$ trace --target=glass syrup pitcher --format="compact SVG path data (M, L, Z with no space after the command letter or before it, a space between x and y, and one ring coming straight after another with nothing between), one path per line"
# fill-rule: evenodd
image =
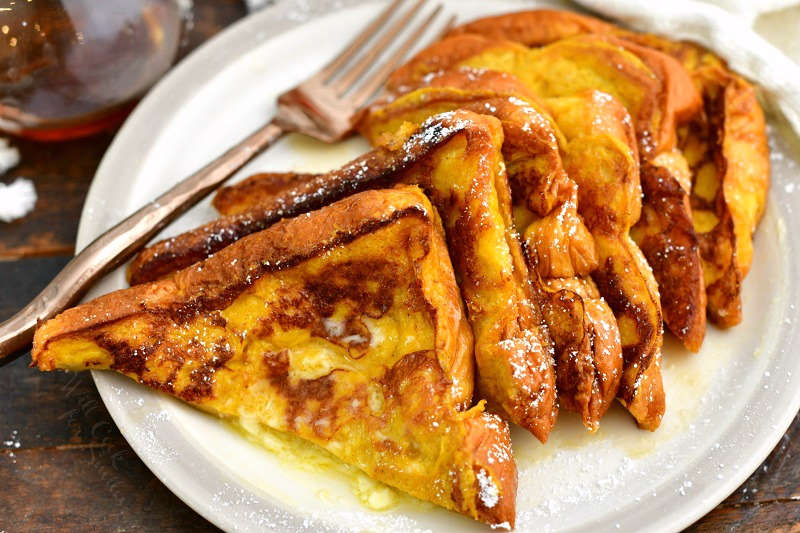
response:
M180 45L182 27L192 0L0 0L0 130L6 133L39 140L60 140L88 135L120 123L138 98L173 64Z

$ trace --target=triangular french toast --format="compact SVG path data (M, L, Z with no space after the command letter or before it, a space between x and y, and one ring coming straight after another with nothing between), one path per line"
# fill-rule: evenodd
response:
M511 218L511 198L502 156L503 130L497 119L464 110L434 116L416 130L411 126L386 139L387 143L337 170L301 180L249 210L225 217L193 231L156 244L142 252L132 263L131 279L168 274L170 266L186 264L201 254L208 254L284 215L297 215L361 190L398 182L420 185L442 215L452 258L475 337L475 354L478 370L478 385L483 395L512 420L545 441L555 421L557 409L551 340L543 324L539 303L531 288L525 258Z
M637 242L648 259L653 258L654 276L664 289L661 300L664 321L673 333L694 351L699 347L705 332L705 290L699 244L693 227L689 199L690 183L683 190L681 176L672 174L673 166L659 164L665 153L673 159L682 157L675 149L677 125L698 111L701 101L689 75L678 61L663 53L611 35L578 35L570 38L570 33L589 26L580 18L571 22L568 16L539 16L546 11L521 12L519 19L510 16L490 17L453 30L452 36L430 46L395 73L389 83L390 88L401 94L419 87L427 87L449 69L488 69L515 75L527 89L542 98L572 96L599 89L618 99L627 109L633 122L644 173L659 178L650 180L642 203L648 215L641 220L635 236L661 234ZM554 19L554 25L541 24L528 28L537 18ZM545 38L553 39L542 48L530 49L527 44L537 45ZM566 33L562 41L555 38L559 31ZM507 29L509 37L498 37Z
M679 61L660 51L625 38L620 28L596 19L572 12L542 9L482 18L452 29L447 36L468 34L481 36L493 40L505 40L520 43L532 48L545 47L565 39L590 34L603 37L607 43L621 47L638 58L658 81L657 85L649 84L650 89L658 88L659 94L653 100L661 118L659 128L648 134L652 139L641 138L640 150L643 155L648 153L648 144L653 148L654 154L671 148L675 145L676 126L700 110L702 105L700 96L693 85L690 77ZM599 55L607 54L609 60L618 61L621 71L640 70L616 51L598 50ZM611 93L627 106L635 102L626 98L623 93L631 88L616 82L617 93L599 86L592 88ZM639 116L636 111L628 108L633 117ZM633 76L627 79L639 83ZM624 74L616 80L625 80ZM644 113L653 113L643 109Z
M601 266L593 274L599 290L614 312L620 332L625 363L618 397L643 428L654 430L659 425L666 407L661 372L662 318L657 284L643 254L630 237L629 230L639 217L641 194L635 138L623 106L605 93L592 92L588 94L546 100L548 107L567 138L564 148L566 170L578 183L580 211L594 238Z
M753 258L753 235L764 213L770 181L770 164L765 119L753 86L741 77L719 66L696 69L692 75L702 90L705 106L704 111L696 116L688 127L680 131L679 145L692 170L693 182L691 201L695 228L699 237L707 289L709 318L721 327L730 327L742 321L741 283L748 272Z
M567 174L577 183L577 209L594 238L600 267L592 274L601 294L614 311L621 336L624 366L618 397L643 428L652 430L658 427L664 412L665 402L660 366L662 338L662 316L658 288L652 272L641 251L629 236L629 231L639 218L641 207L638 146L651 144L640 139L660 130L661 117L648 102L657 100L659 84L655 83L652 89L642 80L653 79L644 63L627 51L602 39L575 38L535 50L508 41L494 42L478 35L463 34L441 41L424 50L391 77L388 85L403 94L435 84L439 76L451 76L445 68L488 69L515 75L527 91L539 95L562 134L560 142ZM639 117L633 121L623 104L604 92L579 90L588 80L606 75L608 54L614 54L619 62L628 66L603 83L622 84L636 91L622 92ZM550 63L571 69L561 80L554 72L544 72ZM634 122L642 128L638 144ZM557 58L552 51L562 49L564 57ZM556 96L563 91L569 96Z
M64 312L37 329L32 360L42 370L111 369L226 419L246 416L275 429L291 432L317 444L376 479L428 501L493 525L513 526L517 471L511 452L508 427L496 416L483 412L483 402L467 411L472 391L472 342L437 213L417 188L366 191L245 238L205 260L166 279L114 292Z
M741 281L748 271L752 258L752 235L763 213L769 184L769 160L764 117L753 87L749 82L730 70L720 57L692 42L671 40L662 36L635 32L575 12L540 9L480 19L453 29L449 34L475 34L494 39L510 40L534 47L544 46L559 40L584 34L612 36L649 66L655 74L668 81L662 101L674 107L680 152L688 161L694 179L687 190L691 190L691 211L702 257L709 318L720 326L728 327L741 322ZM653 235L664 229L664 222L677 226L678 230L667 247L654 245L650 254L647 245L642 246L650 262L659 257L658 252L680 250L690 236L683 229L686 210L681 213L674 183L667 183L650 203L645 195L645 204L656 206L651 212L650 223L640 229L640 234ZM678 310L684 309L687 295L674 291L677 299L662 293L664 302L676 301L674 313L665 305L665 320L672 331L691 349L697 350L702 340L697 320L683 319ZM663 59L663 54L672 57L685 68L702 98L700 107L676 69ZM651 181L664 183L665 172L642 169L644 173L657 176ZM666 201L672 216L666 217L657 211ZM674 272L675 264L687 260L684 253L679 259L667 261ZM660 264L654 266L659 284L666 285L659 273ZM687 276L685 268L683 277L694 277L696 268L692 267ZM688 315L698 315L692 307Z
M583 35L561 40L540 48L530 48L519 43L506 40L489 39L472 33L452 36L432 44L394 72L387 82L387 89L398 95L426 85L425 76L459 67L494 70L514 75L533 93L542 98L569 96L589 90L603 91L617 98L628 110L640 140L640 149L645 152L654 151L666 140L659 138L663 123L670 111L661 100L662 85L643 61L608 38L600 35Z
M453 263L460 285L475 338L475 356L478 374L477 387L481 394L504 412L510 420L527 429L543 442L547 439L557 416L557 406L552 341L543 323L540 304L531 290L527 265L512 219L511 194L502 155L503 131L500 121L492 117L460 110L433 116L419 127L421 132L441 129L452 134L452 138L432 151L429 157L413 165L398 175L401 182L421 185L441 214ZM420 141L419 133L407 138L402 129L386 142L407 151L409 145ZM343 185L335 182L330 185L336 189Z
M579 412L587 429L594 431L616 395L622 371L621 348L616 320L589 275L599 266L593 238L577 211L577 187L564 170L558 144L567 142L540 102L512 76L497 72L462 69L441 72L427 78L425 87L400 96L388 103L375 105L364 117L359 127L361 133L375 144L407 122L420 123L433 114L447 110L464 109L497 117L502 122L504 133L503 154L512 187L516 228L524 233L532 285L537 292L545 321L554 342L559 406Z

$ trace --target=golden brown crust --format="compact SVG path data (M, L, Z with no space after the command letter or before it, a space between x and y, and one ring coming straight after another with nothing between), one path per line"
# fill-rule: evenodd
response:
M479 495L481 490L491 493L491 487L485 482L486 478L477 474L482 470L488 474L493 483L499 490L497 502L488 494L484 494L484 498L477 498L476 506L479 511L479 520L503 528L504 523L512 530L515 524L515 509L517 486L517 470L508 465L513 466L510 432L508 426L500 417L485 412L479 423L473 419L467 421L470 426L464 445L467 454L473 458L473 467L476 473Z
M546 440L557 414L551 341L543 328L537 303L532 301L523 254L510 219L510 195L499 149L502 144L502 132L496 119L460 111L436 116L409 137L402 135L386 140L394 145L378 149L337 171L317 176L271 199L269 203L243 215L257 217L278 207L286 212L301 213L316 202L326 203L361 189L391 180L421 185L441 211L475 335L480 385L489 398L514 420L533 432L540 440ZM362 168L365 158L392 162L379 169ZM192 239L194 235L172 239L170 250L178 251L184 238ZM301 191L314 190L313 198ZM208 243L215 241L206 234Z
M512 76L494 71L476 71L467 68L440 72L426 78L426 88L399 97L388 104L373 106L363 117L358 126L361 133L375 145L383 135L394 131L405 122L419 124L436 113L461 109L498 118L501 122L504 134L503 153L516 203L526 205L528 209L543 216L574 195L574 185L564 172L558 147L558 131L539 101Z
M631 236L644 254L658 284L664 321L668 328L691 351L697 352L702 344L706 327L706 293L698 239L693 226L688 193L674 177L678 173L653 163L642 164L640 172L643 194L648 201L643 202L642 215L636 225L631 230Z
M545 280L555 278L564 280L588 276L598 268L599 260L592 235L577 212L576 192L572 197L541 218L535 218L525 227L523 235L532 268L536 268L540 276Z
M565 11L534 10L478 20L454 29L451 34L472 34L520 42L530 46L544 46L559 40L583 34L599 34L614 37L626 48L641 58L662 81L666 89L664 101L673 112L662 125L662 150L669 150L674 138L674 126L690 122L689 130L699 137L704 155L697 154L696 139L689 147L693 152L686 157L694 163L695 181L707 181L710 166L716 166L717 178L729 199L721 199L709 206L708 192L711 187L704 183L692 190L692 207L706 211L697 217L703 256L709 317L722 327L735 326L741 319L741 281L749 267L753 232L763 211L769 180L769 162L763 114L751 85L731 71L719 57L694 43L675 41L656 35L632 32L593 18ZM685 67L680 70L664 58L666 54ZM652 203L646 196L644 202L657 211L658 195ZM695 334L686 346L692 349L699 335ZM669 224L682 224L680 212L673 210L678 218ZM698 90L693 91L687 84L690 78ZM672 329L678 337L687 340L678 330ZM696 297L691 308L701 305ZM690 292L699 292L696 284Z
M33 358L41 369L111 368L224 418L246 416L281 431L289 431L319 445L373 477L417 496L492 525L514 522L516 475L507 424L483 411L482 404L464 411L471 382L472 342L438 218L425 196L416 188L364 192L243 239L198 265L177 273L169 279L115 292L70 310L43 325L36 334Z
M446 402L446 392L442 390L441 370L427 354L418 352L407 355L390 369L383 378L390 402L396 402L404 419L417 422L410 425L420 449L409 449L416 483L401 487L414 495L454 510L495 527L510 528L514 527L517 484L517 471L511 446L510 432L507 424L497 416L483 412L483 403L463 413L454 413ZM393 480L398 474L396 450L388 446L384 455L377 458L373 476L393 485ZM421 451L429 469L443 473L432 480L427 472L419 472Z
M560 406L579 413L586 428L594 432L618 391L622 372L621 342L616 320L606 302L600 296L594 283L588 275L596 270L598 261L594 238L582 222L577 224L574 219L578 217L573 199L553 210L550 214L529 224L523 237L532 272L532 285L539 295L544 318L555 346L558 395Z
M453 30L453 34L471 33L491 38L502 38L522 43L528 46L547 46L559 40L583 34L602 34L609 42L624 48L642 60L659 82L658 92L653 96L661 119L654 146L643 141L649 132L640 128L648 121L637 120L640 154L647 179L652 161L673 150L676 143L676 126L692 118L702 107L702 99L689 73L677 59L661 51L627 38L631 33L599 20L569 12L546 10L534 10L478 20ZM670 330L692 350L697 351L704 335L706 301L704 280L697 275L701 263L698 246L681 248L685 243L698 240L693 226L685 222L691 219L691 209L687 198L679 198L678 177L671 166L662 166L658 173L658 180L649 179L642 202L646 219L639 222L633 235L652 234L644 250L654 269L657 282L666 289L661 293L665 321ZM657 237L655 233L670 228L681 228L678 233ZM677 290L681 291L680 305L671 297ZM669 209L664 209L664 202L670 199Z
M695 79L703 89L705 109L682 133L681 147L692 169L694 177L691 199L695 228L699 237L707 290L709 318L719 326L729 327L741 322L741 282L748 270L752 259L752 235L763 213L769 182L769 159L763 112L758 104L753 87L742 79L718 67L704 67L695 71Z
M675 125L696 114L702 105L700 96L687 72L677 60L661 51L625 38L630 32L626 32L615 26L594 18L567 11L541 9L483 18L453 29L448 35L471 34L481 35L488 38L514 41L533 47L546 46L560 40L587 34L606 35L610 42L623 47L640 58L662 83L658 98L663 118L659 132L656 152L671 148L675 143Z
M701 46L689 41L677 41L653 34L639 33L615 27L614 33L619 37L631 42L660 51L673 57L681 63L693 76L708 67L728 69L726 63L720 58ZM698 90L703 86L698 83Z
M293 188L301 182L310 180L314 175L307 173L283 172L279 173L258 173L251 176L234 186L228 186L220 188L215 195L212 204L217 211L224 215L235 215L243 213L249 210L254 206L267 203L269 199L283 191Z
M588 33L614 33L618 28L613 25L592 17L581 15L571 11L542 9L537 9L486 17L464 24L452 29L446 36L468 33L481 35L493 39L503 39L519 42L531 47L537 47L546 45L558 40Z
M453 69L464 61L488 51L496 50L512 54L526 54L527 50L518 44L506 39L490 40L478 35L461 35L454 38L447 38L433 43L421 51L405 64L400 67L391 74L386 83L387 90L395 94L403 94L424 86L426 77L432 74Z
M549 99L545 102L566 138L564 161L567 172L578 184L580 212L594 238L601 266L592 274L600 292L616 316L621 338L624 368L618 397L634 416L641 427L651 430L657 428L663 415L665 402L660 367L662 336L662 317L657 283L641 252L628 235L630 227L639 219L641 204L641 191L636 143L632 126L624 107L610 96L595 91L579 96Z
M726 161L726 171L722 180L726 203L731 214L736 235L736 264L743 277L748 273L753 258L753 235L759 222L764 214L770 181L769 147L766 132L766 124L763 111L757 100L755 88L741 77L734 75L725 80L724 105L724 122L722 154Z
M659 154L665 151L673 149L676 144L676 127L694 116L702 107L702 97L696 88L690 75L676 59L659 51L622 39L612 39L610 41L623 47L641 59L650 69L660 82L659 100L662 117L655 154ZM649 156L644 152L640 152L643 157Z
M635 124L641 154L655 153L661 142L662 121L668 120L665 95L662 83L641 59L624 48L614 37L596 34L581 35L558 41L541 48L531 49L509 40L494 40L475 34L459 34L435 43L418 54L391 76L387 82L387 89L396 93L425 85L429 76L439 71L463 66L504 71L517 77L535 94L543 98L573 95L590 90L604 91L619 99L628 110Z
M503 135L498 119L460 110L432 117L421 126L422 131L434 123L465 127L463 134L432 154L431 158L419 162L402 173L402 181L421 185L442 214L452 258L459 278L476 341L475 351L478 370L478 386L486 398L502 408L511 420L529 430L540 440L545 441L555 421L557 410L551 339L543 326L539 306L530 290L527 265L511 219L511 196L501 154Z
M360 128L366 137L373 140L399 127L405 120L416 124L433 113L447 109L467 109L497 117L502 123L504 132L503 153L513 192L517 227L524 230L531 281L555 346L557 387L560 404L581 413L586 428L596 430L617 389L622 368L608 369L616 365L621 367L619 332L608 305L596 293L593 282L586 277L597 267L598 261L593 239L577 212L577 186L564 172L558 143L563 136L537 99L514 77L502 72L462 68L440 72L425 78L426 87L401 96L388 104L375 106L363 119ZM600 321L608 334L594 335ZM608 370L608 377L594 369ZM552 288L553 283L561 284L558 289ZM592 292L596 295L590 299L586 294Z
M594 431L598 430L600 420L610 406L618 392L623 370L623 362L619 332L614 315L590 278L553 278L544 282L544 291L547 296L543 308L556 348L557 386L561 407L579 413L587 429Z
M265 229L283 218L292 217L323 206L332 201L365 189L390 186L397 182L396 173L425 157L456 130L439 136L428 136L429 141L416 143L406 152L400 149L392 150L378 148L356 159L343 167L307 180L297 179L290 189L292 197L289 202L282 196L270 196L261 191L272 200L249 209L222 217L188 232L155 243L142 250L132 261L128 268L128 280L132 285L155 280L202 260L247 235ZM324 185L325 194L318 193Z

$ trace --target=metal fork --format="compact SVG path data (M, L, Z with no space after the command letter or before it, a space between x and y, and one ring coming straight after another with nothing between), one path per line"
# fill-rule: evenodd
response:
M337 56L317 73L279 97L276 116L223 154L100 236L70 261L45 289L30 303L8 320L0 324L0 366L27 352L37 324L52 317L77 301L96 280L123 262L173 220L216 189L252 158L273 144L287 132L299 132L329 143L338 141L350 135L358 112L378 90L392 71L420 39L442 10L439 4L387 58L379 62L380 57L387 52L428 0L418 0L388 27L384 28L406 0L394 0Z

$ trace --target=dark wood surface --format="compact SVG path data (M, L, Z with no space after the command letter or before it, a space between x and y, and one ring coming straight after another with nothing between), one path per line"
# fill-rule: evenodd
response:
M89 374L42 373L28 368L29 356L0 369L0 532L25 531L214 531L214 527L184 504L159 482L128 446L103 405ZM73 250L80 210L97 165L113 137L113 131L88 139L52 144L17 141L23 163L1 178L5 182L22 175L34 180L40 198L33 215L11 224L0 223L0 320L8 317L37 293L68 260ZM786 435L760 468L733 494L689 529L699 531L741 530L800 531L800 417L796 418ZM245 13L239 0L195 0L195 25L188 39L193 47Z

